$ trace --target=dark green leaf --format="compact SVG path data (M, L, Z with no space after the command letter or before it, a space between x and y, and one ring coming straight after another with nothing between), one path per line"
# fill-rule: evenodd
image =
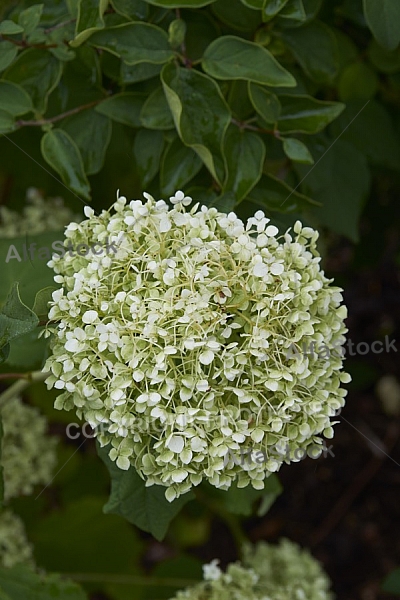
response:
M387 74L391 74L396 73L400 71L400 48L394 51L389 51L383 48L373 39L368 49L369 57L371 61L375 68L382 72Z
M0 72L7 68L11 64L15 58L18 52L18 47L10 42L5 40L0 42Z
M299 28L291 29L286 29L282 31L282 38L309 77L317 82L326 83L331 83L336 76L338 68L338 51L336 39L330 28L320 21L314 21Z
M121 81L126 84L134 83L148 80L160 74L162 67L161 65L157 65L150 63L145 63L145 62L134 65L128 65L123 62L121 64L121 69L120 73Z
M313 164L314 160L310 152L305 144L298 140L294 138L283 138L283 148L286 155L289 158L293 161L305 164Z
M59 575L53 574L38 574L34 572L28 567L20 565L10 568L0 568L0 591L6 593L5 600L87 600L87 596L79 585L71 581L65 579L61 579Z
M38 325L38 319L34 312L27 307L21 300L17 281L13 285L0 311L0 348L8 344L11 340L32 330Z
M243 4L247 7L252 9L259 10L263 9L264 5L266 2L266 0L241 0ZM286 0L279 0L284 2L288 0Z
M5 35L12 35L16 34L23 33L23 27L10 20L5 20L1 22L0 23L0 34Z
M303 2L303 0L289 0L283 9L279 14L280 18L288 20L293 20L294 24L297 25L299 21L304 22L307 17Z
M146 0L150 4L161 7L170 8L168 9L177 8L199 8L208 5L216 0Z
M0 134L3 133L7 133L12 132L15 128L15 117L8 112L0 109Z
M218 0L211 5L211 7L213 12L221 21L234 29L241 31L254 31L261 23L261 11L256 11L247 7L239 0L231 0L228 2L225 0Z
M277 123L280 114L281 106L278 97L267 89L249 82L249 95L253 106L257 113L263 118L266 123Z
M157 88L148 98L143 105L140 115L141 124L148 129L167 130L174 128L174 122L168 102L164 92L163 88Z
M143 0L111 0L111 3L114 9L117 13L126 17L132 20L138 20L136 19L144 20L148 18L149 8L148 3Z
M162 153L164 146L164 141L162 132L157 130L141 129L136 134L133 147L135 162L141 180L142 188L144 190L160 169L160 162Z
M345 107L343 103L321 101L308 96L284 95L280 95L279 99L281 106L281 112L278 122L278 128L281 133L299 133L314 134L324 129L330 123L341 114Z
M41 320L45 320L47 317L49 308L48 305L51 300L52 302L52 293L59 288L53 286L48 286L42 289L37 292L32 310L37 316Z
M341 74L338 84L339 99L344 102L359 99L367 100L375 96L379 85L379 80L375 72L367 65L361 62L357 62L347 66Z
M263 20L268 21L274 17L284 8L288 1L289 0L267 0L263 9Z
M154 25L147 23L127 23L99 31L93 34L90 39L90 44L108 51L122 59L126 63L131 65L143 62L157 64L162 64L167 62L174 57L174 53L170 47L168 41L168 37L165 31Z
M201 59L206 49L211 42L220 35L220 30L218 26L210 13L198 11L184 11L183 16L187 28L186 41L185 39L187 54L192 60L197 60Z
M223 187L223 192L233 192L238 203L246 197L249 192L257 183L261 176L265 158L265 146L259 135L245 130L240 130L237 126L231 125L226 133L224 143L224 152L227 168L227 177Z
M41 151L43 156L46 161L61 177L65 185L84 198L90 199L90 186L85 174L81 155L76 144L66 132L60 129L52 129L44 134L41 141Z
M42 14L44 5L42 4L36 4L24 10L19 14L18 18L18 22L24 30L24 33L28 35L34 31L38 25Z
M170 503L165 497L166 487L153 485L149 487L145 487L145 482L132 466L128 471L121 470L108 458L108 448L98 448L99 455L106 465L111 477L111 494L108 502L104 507L104 512L118 514L141 529L150 533L160 542L165 536L170 522L180 511L185 504L195 496L190 492Z
M202 63L203 69L211 76L221 80L243 79L270 86L292 87L296 85L294 77L280 65L268 50L259 45L235 36L221 36L212 42L205 52Z
M78 10L75 33L75 37L70 44L72 47L76 47L83 43L86 39L92 35L92 33L103 28L104 24L103 15L108 5L108 0L78 0Z
M6 345L0 348L0 364L1 364L7 360L9 356L10 352L10 344L6 344Z
M172 21L169 26L168 31L168 36L169 42L172 48L177 48L184 42L186 33L186 22L179 18Z
M108 117L113 120L132 127L140 127L141 123L139 117L145 98L143 94L131 92L121 92L123 93L116 94L97 105L95 109L97 112Z
M328 140L314 149L317 158L326 152L325 156L320 161L317 168L308 171L304 168L297 167L302 179L305 177L302 188L314 198L322 203L322 207L314 210L315 215L321 223L337 233L344 235L354 241L358 241L358 221L365 201L369 191L370 181L370 175L366 159L363 154L346 141L340 139L333 144Z
M374 36L381 45L389 50L394 50L400 44L400 3L396 0L363 0L364 13L368 25Z
M203 164L199 156L190 148L182 144L181 140L178 137L168 148L164 155L161 166L160 177L161 191L163 194L170 195L183 188L200 170Z
M393 594L400 595L400 568L397 568L388 575L385 579L382 586L383 591Z
M26 90L31 97L33 105L39 113L44 113L47 106L48 95L52 92L59 82L62 72L62 63L46 50L32 48L26 50L19 55L15 61L7 70L4 75L4 79L11 81L20 85Z
M294 190L283 181L270 175L263 175L259 182L251 191L248 196L249 201L264 210L288 213L304 209L309 209L311 205L319 204L308 197Z
M0 87L1 109L15 116L25 114L33 109L30 97L22 87L16 84L4 80L0 80Z
M211 78L197 71L183 68L172 65L166 65L162 72L161 77L167 99L174 118L176 128L184 144L192 148L197 152L204 163L215 179L220 182L223 178L222 143L225 132L231 119L231 114L218 86Z
M100 171L104 163L105 156L111 137L112 127L110 119L90 108L69 117L62 122L61 128L67 132L77 145L82 157L85 173L91 175Z

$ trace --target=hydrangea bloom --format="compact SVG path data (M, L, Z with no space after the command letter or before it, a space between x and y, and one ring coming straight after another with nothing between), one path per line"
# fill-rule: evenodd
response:
M22 563L33 565L32 554L32 547L27 540L24 525L22 521L19 517L8 510L3 510L0 514L0 566L10 568L17 564Z
M3 424L3 436L1 458L1 463L3 467L4 485L4 495L5 501L15 497L32 493L35 485L40 484L46 485L51 479L53 470L56 463L56 454L55 447L57 443L57 438L46 435L47 423L46 418L41 415L37 408L24 404L19 397L15 397L1 407L1 416Z
M331 419L343 404L346 391L339 386L350 379L342 370L342 356L333 354L329 357L289 355L294 343L299 349L304 341L335 346L344 343L346 309L342 304L341 290L325 277L316 247L318 233L298 222L281 236L260 210L244 224L234 213L225 214L206 206L186 208L191 199L180 192L170 199L174 208L145 194L146 202L119 197L111 209L95 216L92 209L85 207L86 220L68 225L65 240L74 244L108 241L116 244L115 252L106 256L55 256L49 264L54 269L60 289L54 292L49 318L58 321L52 352L44 368L50 372L46 385L63 391L56 401L56 409L73 409L97 431L101 445L112 444L109 455L122 470L133 465L149 485L162 484L170 501L205 479L218 488L228 489L235 479L241 488L250 484L262 490L265 478L286 462L299 460L296 450L310 448L333 436ZM267 460L241 463L234 456L245 450L265 452Z
M273 545L262 542L254 547L246 547L243 564L239 563L230 564L224 574L217 565L219 561L214 561L209 565L204 566L204 582L177 593L173 600L332 600L333 596L330 591L330 582L319 563L306 551L288 540L281 540L279 545Z
M4 206L0 206L0 238L8 238L20 236L28 233L32 235L41 233L47 231L56 231L62 229L73 220L80 220L79 216L74 214L69 208L65 206L62 198L54 198L44 199L40 192L35 188L28 188L26 196L27 204L25 205L21 214Z

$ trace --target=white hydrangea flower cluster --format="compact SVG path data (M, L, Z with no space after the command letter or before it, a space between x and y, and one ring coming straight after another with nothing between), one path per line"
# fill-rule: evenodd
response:
M343 406L346 393L339 385L351 379L342 370L342 357L331 355L330 359L287 354L294 344L300 348L303 341L336 346L344 343L346 311L340 291L322 272L316 245L318 233L298 222L281 236L260 210L244 224L233 212L228 214L200 205L185 209L192 199L179 192L171 200L173 207L144 193L146 202L119 197L111 209L95 216L92 209L85 207L86 220L67 226L65 243L100 243L107 238L117 245L115 254L104 256L57 256L49 263L61 288L54 293L49 318L58 322L51 355L44 368L51 373L47 380L48 387L63 390L55 405L59 409L74 410L96 430L101 445L112 444L109 456L123 470L133 465L149 485L164 485L169 502L206 479L217 488L228 489L235 479L240 487L264 488L264 479L279 469L283 462L298 461L296 450L322 444L322 435L331 439L334 413ZM243 465L231 455L245 450L267 453L265 462L248 461Z
M27 203L24 207L21 214L4 206L0 206L0 238L10 238L28 234L33 235L48 231L56 231L62 229L73 220L80 220L79 216L74 214L69 208L65 206L62 197L44 199L42 195L38 189L32 187L27 189L26 198Z
M38 409L23 403L19 397L15 397L4 404L0 410L3 427L3 437L0 463L3 467L4 487L4 497L6 501L21 495L29 495L37 484L46 484L51 480L56 461L56 450L57 438L46 435L47 421L45 417L41 415Z
M284 538L278 545L269 544L262 542L253 547L247 546L243 563L233 563L228 566L225 573L219 569L217 560L203 567L204 575L204 582L179 592L172 600L332 600L333 596L330 590L330 581L317 560L312 557L310 553Z
M21 563L28 564L33 566L33 549L26 537L24 524L20 518L9 510L4 510L0 512L0 567L10 568Z

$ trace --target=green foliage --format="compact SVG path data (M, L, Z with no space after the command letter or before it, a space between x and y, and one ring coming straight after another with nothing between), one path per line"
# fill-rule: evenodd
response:
M390 594L400 595L400 568L393 571L388 575L383 583L382 588L384 591Z
M1 600L39 600L86 600L87 596L80 587L80 586L68 580L61 579L60 576L53 574L41 575L37 574L27 567L21 566L16 566L12 568L0 568L0 596Z
M14 283L12 288L0 310L0 349L8 346L11 340L31 331L38 325L38 319L35 313L26 306L21 300L18 288L18 283Z

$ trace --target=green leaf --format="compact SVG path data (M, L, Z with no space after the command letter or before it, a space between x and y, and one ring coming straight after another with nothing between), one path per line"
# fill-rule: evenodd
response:
M260 10L262 10L266 1L267 0L241 0L242 4L247 7L251 9ZM279 0L285 2L288 0Z
M128 23L108 28L93 34L90 39L90 44L103 49L119 57L126 63L130 65L146 62L146 63L161 64L168 62L174 57L174 53L170 47L168 41L168 36L165 31L154 25L147 23Z
M65 579L61 579L58 574L38 574L34 572L28 567L20 565L9 568L0 568L0 591L6 594L3 600L52 600L56 599L61 600L87 600L87 596L79 585L71 581Z
M297 21L304 22L307 17L305 9L303 4L303 0L289 0L282 11L278 14L280 18L293 21L295 25L298 25Z
M171 9L176 8L200 8L209 4L210 4L216 0L145 0L150 4L157 6Z
M143 126L149 129L166 130L172 129L174 126L174 121L166 96L162 87L160 87L153 91L144 103L140 115L140 121Z
M148 80L160 74L162 67L161 65L157 65L150 63L145 63L145 62L134 65L128 65L123 62L121 64L120 76L122 83L128 84L135 83Z
M388 575L385 579L382 585L382 589L384 592L393 594L400 595L400 568L397 568Z
M0 134L4 133L8 133L14 131L16 127L15 122L15 117L8 112L0 109Z
M23 33L23 27L10 20L5 20L1 22L0 23L0 34L5 35L12 35L16 34Z
M263 21L267 22L273 18L284 8L288 1L289 0L267 0L263 9Z
M218 0L211 5L212 11L221 21L234 29L241 31L255 31L258 26L262 23L261 16L261 11L256 11L247 7L239 0L230 0L228 3L227 0Z
M99 172L103 166L107 149L111 138L112 126L110 119L90 108L69 117L62 122L61 128L68 133L76 144L81 154L85 173L91 175Z
M44 5L42 4L36 4L24 10L19 14L18 18L18 22L23 28L25 34L28 35L34 31L38 25L42 14Z
M304 181L301 187L314 198L322 203L321 207L313 211L316 218L324 225L330 229L349 238L354 242L358 242L358 221L370 188L370 175L366 159L363 154L346 141L340 139L333 144L327 140L314 149L317 155L322 156L326 152L325 156L320 161L317 168L308 171L304 168L296 167Z
M305 209L309 209L311 205L320 205L320 204L296 190L296 191L283 181L270 175L263 175L259 182L250 192L248 196L249 201L264 210L276 211L283 213L290 213Z
M62 63L46 50L31 48L21 53L12 65L8 68L3 77L9 81L19 84L24 88L31 98L33 105L39 113L44 113L46 109L49 94L52 92L59 82L62 72Z
M123 93L116 94L105 100L95 107L96 112L106 116L113 120L131 127L141 127L140 114L145 98L143 94L132 92L121 92Z
M32 330L38 325L38 319L34 312L27 307L21 300L17 282L15 282L12 287L6 299L4 304L0 310L0 348L8 344L11 340Z
M336 38L330 28L322 22L316 20L299 28L283 30L281 34L282 38L306 73L313 80L322 83L331 83L337 75L339 57Z
M161 165L160 176L161 193L168 195L174 194L178 190L182 189L200 170L203 164L199 156L190 148L182 144L181 140L177 137L168 148L164 155L163 160Z
M0 72L7 68L14 60L18 52L18 47L10 42L5 40L0 42Z
M164 140L162 132L157 130L141 129L136 134L133 146L133 151L136 165L143 190L150 183L159 170L161 157L164 146Z
M209 44L220 35L220 29L212 14L208 12L196 11L186 11L184 17L187 29L185 42L186 46L187 54L192 60L200 60Z
M147 488L144 482L133 467L126 471L119 469L114 462L109 459L107 447L98 449L98 453L109 471L111 478L111 494L108 502L104 507L104 512L118 514L141 529L150 533L160 542L165 536L171 520L177 515L185 504L194 497L192 492L187 493L170 503L165 497L165 487L153 485Z
M253 106L256 111L266 123L277 123L281 110L281 106L278 97L267 89L249 82L249 96Z
M192 69L187 69L168 64L163 70L161 77L167 99L174 118L176 128L183 143L195 150L215 179L221 183L223 176L222 145L223 138L231 119L229 108L225 101L217 84L207 76Z
M310 152L305 144L298 140L294 138L283 138L283 149L287 157L293 161L305 164L313 164L314 160Z
M111 3L115 11L119 14L129 19L136 21L137 19L142 20L147 20L149 12L149 8L148 3L143 0L111 0Z
M294 77L280 65L267 49L257 44L235 36L226 35L219 38L212 42L205 52L202 62L203 69L211 76L221 80L243 79L270 86L292 87L296 85Z
M343 70L338 83L338 91L339 99L344 102L357 99L367 100L375 96L378 90L379 80L375 72L367 65L361 62L357 62L349 65Z
M85 174L81 155L76 144L66 132L60 129L52 129L44 134L41 140L41 150L43 157L46 161L61 177L65 185L85 199L90 199L90 186Z
M369 57L374 67L380 71L387 74L392 74L396 73L400 71L400 48L394 51L389 51L383 48L373 39L368 49Z
M279 99L281 106L281 113L278 120L278 130L282 133L299 133L314 134L324 129L330 123L341 114L345 107L342 103L317 100L309 96L285 95L280 95Z
M79 46L81 44L96 31L103 29L104 25L103 15L108 5L108 0L79 0L78 5L78 9L75 32L75 38L70 42L70 46L75 47Z
M264 516L269 510L276 499L283 491L283 488L277 476L273 474L265 481L265 487L263 491L262 501L257 511L257 516L260 517Z
M4 80L0 80L1 109L6 111L14 116L25 114L33 109L30 97L22 87L16 84Z
M224 142L224 152L227 168L227 177L224 183L223 192L233 192L236 198L237 203L243 200L260 179L265 159L265 146L259 135L245 130L241 130L232 124L227 131Z
M396 0L363 0L364 13L368 26L379 43L388 50L394 50L400 44L400 3Z
M0 349L0 364L4 363L8 358L10 353L10 344L7 344L1 348Z
M186 22L179 18L172 21L168 28L168 36L169 42L172 48L177 48L184 42L186 33Z
M42 289L37 292L35 299L34 305L32 311L38 316L39 320L43 320L47 318L49 309L48 305L51 300L52 302L52 293L58 289L57 287L53 286L48 286Z

